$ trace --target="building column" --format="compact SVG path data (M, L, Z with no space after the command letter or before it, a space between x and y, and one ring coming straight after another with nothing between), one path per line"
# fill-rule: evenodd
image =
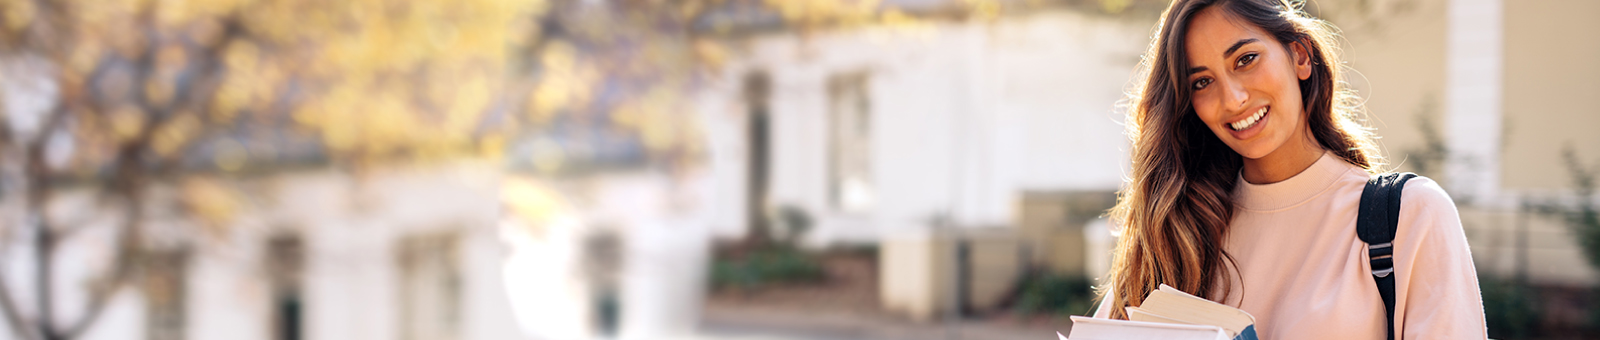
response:
M1450 0L1447 8L1446 54L1446 92L1445 115L1446 141L1453 157L1446 164L1445 172L1447 188L1458 201L1486 203L1495 199L1500 187L1500 152L1502 145L1504 66L1503 39L1504 27L1502 0Z

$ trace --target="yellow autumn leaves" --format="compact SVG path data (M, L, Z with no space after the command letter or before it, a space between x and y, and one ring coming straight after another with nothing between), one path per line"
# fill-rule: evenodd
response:
M330 156L361 160L393 157L428 158L491 152L478 142L501 130L480 127L506 85L508 60L518 57L511 48L531 36L513 29L535 27L522 22L536 19L545 5L542 1L506 0L401 1L375 0L0 0L0 24L8 46L23 46L20 53L42 57L63 71L51 76L82 101L90 95L113 99L105 105L75 107L88 139L116 145L149 136L152 149L164 156L176 155L200 135L244 124L288 114L299 129L321 140ZM221 63L215 85L197 76L208 72L213 58ZM131 104L118 93L134 93L143 100ZM193 102L169 105L178 98L197 97Z
M349 1L333 27L318 30L300 39L318 41L312 57L297 65L316 91L294 115L296 121L316 128L327 147L336 154L382 158L398 155L420 158L434 158L496 150L480 148L477 141L495 130L479 130L480 125L507 81L507 63L512 54L514 22L534 16L535 2L488 0L448 1L367 1Z
M697 0L621 2L571 0L0 0L0 25L9 45L41 32L60 35L47 59L64 68L57 80L72 88L105 67L105 56L112 53L140 63L141 56L153 56L140 83L125 85L151 105L96 107L84 127L104 127L93 137L113 143L147 137L158 156L181 156L188 145L209 133L259 121L287 120L321 143L329 157L359 161L398 158L432 159L465 155L498 156L516 132L535 130L570 114L598 115L636 137L650 152L693 153L700 148L692 100L699 73L732 59L716 28L696 33L701 14L742 1L774 13L792 28L870 26L927 29L927 22L878 0ZM546 32L558 7L581 12L606 8L613 13L575 22L561 32ZM152 109L185 97L184 91L200 91L210 96L176 108L169 118L156 119ZM997 0L964 0L954 3L969 12L992 16L999 11ZM206 68L208 59L220 60L221 75L214 84L196 84L192 74ZM637 44L621 52L592 48L613 45L619 40Z

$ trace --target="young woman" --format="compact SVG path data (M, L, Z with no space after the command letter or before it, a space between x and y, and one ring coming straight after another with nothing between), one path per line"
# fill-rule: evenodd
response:
M1097 317L1126 318L1124 307L1137 306L1159 283L1247 311L1256 317L1256 330L1262 339L1384 339L1388 318L1368 262L1367 246L1356 234L1357 206L1366 181L1382 164L1371 133L1355 117L1362 112L1359 100L1343 81L1332 28L1286 0L1175 0L1167 10L1142 65L1143 83L1133 89L1128 125L1133 141L1131 178L1110 215L1122 226L1111 272L1104 277ZM1485 339L1483 309L1467 242L1452 200L1434 181L1416 177L1405 184L1393 254L1396 279L1395 336L1402 339Z

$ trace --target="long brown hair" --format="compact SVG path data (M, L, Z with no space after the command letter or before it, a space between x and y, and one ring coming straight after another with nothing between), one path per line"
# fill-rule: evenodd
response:
M1229 291L1226 264L1234 261L1222 248L1224 236L1236 210L1232 196L1243 162L1241 156L1224 144L1195 114L1186 82L1188 66L1185 39L1190 18L1212 5L1267 32L1288 49L1292 43L1302 44L1313 61L1312 75L1299 83L1311 136L1324 148L1348 162L1373 172L1381 160L1370 131L1356 117L1365 113L1359 99L1344 81L1333 27L1304 13L1302 1L1274 0L1174 0L1162 16L1160 24L1140 66L1139 82L1130 88L1127 127L1132 143L1132 173L1126 187L1119 192L1118 203L1108 214L1121 228L1113 263L1100 295L1114 293L1109 301L1112 318L1126 318L1124 306L1138 306L1148 293L1163 283L1207 299L1222 301L1216 293Z

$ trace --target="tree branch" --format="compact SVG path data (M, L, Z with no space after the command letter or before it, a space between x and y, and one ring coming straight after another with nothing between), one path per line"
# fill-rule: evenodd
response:
M13 298L6 278L3 271L0 271L0 312L16 336L26 340L40 340L40 335L36 333L34 328L29 326L31 322L21 315L20 308Z
M46 219L50 194L49 181L49 167L44 154L48 136L63 124L66 111L59 98L56 107L51 110L38 134L26 147L24 166L25 178L28 183L25 210L29 218L24 218L34 230L33 244L35 252L35 288L38 292L35 327L41 339L54 339L53 286L53 253L56 242L53 232Z
M202 47L202 57L196 59L196 79L188 82L184 88L173 89L178 94L162 105L146 100L147 96L139 95L136 100L146 113L154 113L152 119L134 139L122 145L113 163L117 170L107 188L126 203L122 228L118 240L118 250L110 273L89 290L90 298L84 314L60 333L65 338L75 338L81 336L101 317L120 287L133 276L137 263L133 261L142 257L141 245L144 214L144 206L141 199L144 184L149 174L144 157L155 134L182 113L199 114L215 95L222 76L221 49L240 36L242 31L237 23L238 15L232 15L225 23L223 35L215 45ZM141 66L134 83L145 84L152 81L153 55L158 48L151 46L137 61ZM182 110L187 105L193 110Z
M90 298L84 315L60 332L63 338L70 339L79 337L91 327L106 310L110 300L123 285L133 276L134 268L137 264L134 260L142 257L138 242L143 218L143 207L138 198L139 189L130 189L125 197L128 205L125 215L125 226L119 236L117 250L110 274L93 285L89 290Z

